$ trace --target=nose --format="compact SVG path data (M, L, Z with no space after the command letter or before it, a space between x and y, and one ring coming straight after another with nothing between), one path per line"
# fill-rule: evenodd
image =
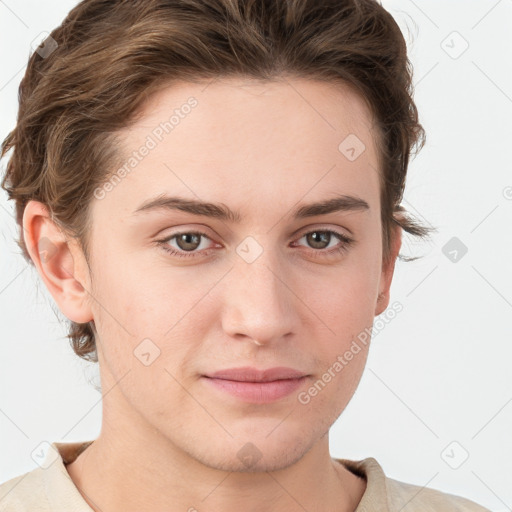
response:
M222 325L225 333L234 339L245 340L262 346L277 343L297 331L298 319L297 304L298 300L287 280L284 262L280 262L277 257L265 249L255 261L249 262L238 256L233 259L234 267L227 277L221 289L223 305L222 312Z

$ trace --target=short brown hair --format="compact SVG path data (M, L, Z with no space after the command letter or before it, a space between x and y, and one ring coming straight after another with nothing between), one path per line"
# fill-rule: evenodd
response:
M388 259L393 225L398 225L412 235L425 238L431 230L412 219L401 205L410 154L424 146L425 137L412 96L412 67L408 59L405 40L394 18L375 0L83 0L70 12L61 25L50 33L53 52L36 51L31 56L19 89L19 110L17 124L3 142L1 157L12 149L2 186L16 205L17 224L21 227L24 208L29 200L35 199L46 205L54 218L69 234L77 239L88 262L89 207L95 188L107 180L118 158L114 137L116 131L129 125L150 95L158 89L175 81L197 81L231 76L269 80L287 76L347 84L363 98L373 115L378 136L376 140L381 166L379 170L383 249L383 259ZM78 324L71 322L68 337L76 354L87 360L97 361L94 332L90 323ZM31 262L22 235L17 242L27 260Z

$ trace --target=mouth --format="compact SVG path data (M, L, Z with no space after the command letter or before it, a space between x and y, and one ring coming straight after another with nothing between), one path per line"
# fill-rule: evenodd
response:
M281 367L271 368L263 370L247 367L222 370L209 375L205 375L201 378L207 384L223 394L228 394L240 400L251 403L268 403L276 401L289 395L299 388L306 380L310 376L302 372L293 368Z

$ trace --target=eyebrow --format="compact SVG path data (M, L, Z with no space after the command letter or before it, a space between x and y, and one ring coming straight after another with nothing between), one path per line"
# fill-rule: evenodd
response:
M163 210L177 210L196 215L209 217L235 223L241 222L242 218L240 212L231 210L222 203L214 203L195 200L175 196L161 195L144 202L134 211L132 215L136 215L145 212ZM301 219L338 212L359 211L365 211L370 210L369 204L364 200L357 197L345 195L338 195L336 197L313 203L302 205L296 208L292 212L292 217L296 219Z

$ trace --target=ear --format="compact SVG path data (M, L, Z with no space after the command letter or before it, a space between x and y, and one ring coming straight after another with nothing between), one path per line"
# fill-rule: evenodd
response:
M62 313L70 320L79 323L85 323L93 319L89 302L90 279L88 266L82 251L74 239L68 239L61 229L52 219L47 207L40 202L32 200L26 205L23 216L23 235L28 252L38 272Z
M388 262L383 262L380 282L379 287L379 294L376 305L375 316L380 315L388 307L390 299L390 288L394 272L395 263L401 247L402 237L402 228L398 225L394 225L390 242L390 256Z

